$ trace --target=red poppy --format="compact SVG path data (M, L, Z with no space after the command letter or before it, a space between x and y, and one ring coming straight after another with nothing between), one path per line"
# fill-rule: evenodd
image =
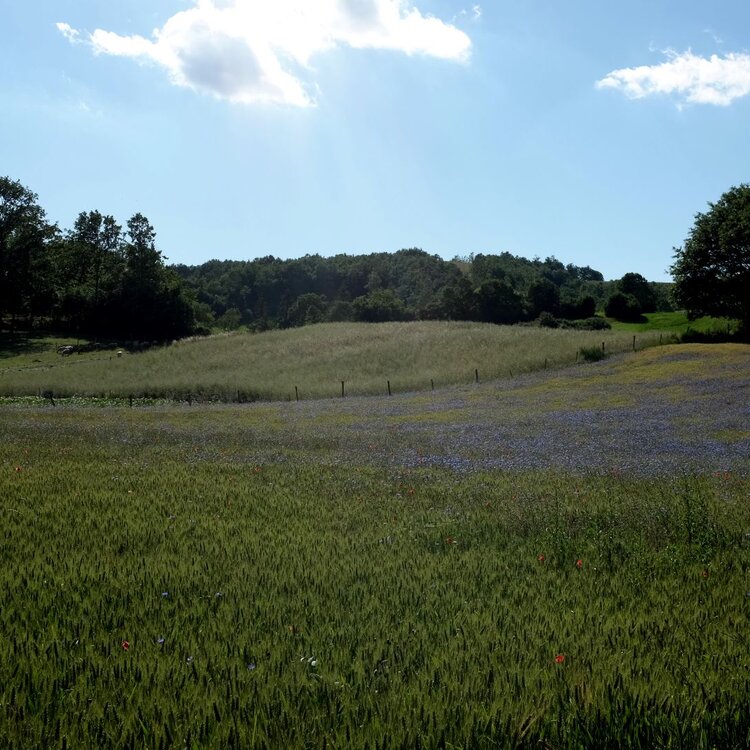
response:
M581 569L583 565L583 563L582 559L578 559L576 562L576 567L579 569Z
M560 664L564 663L565 659L565 655L563 654L558 654L555 658L555 662L556 664Z
M539 554L537 558L540 563L543 563L545 560L546 559L544 554Z
M123 649L123 650L128 651L130 647L130 645L129 641L125 640L123 640L121 645Z

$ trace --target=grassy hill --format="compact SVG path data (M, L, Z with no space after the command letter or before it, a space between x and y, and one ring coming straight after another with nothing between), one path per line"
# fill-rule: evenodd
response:
M389 380L394 391L425 390L443 385L473 382L477 370L483 380L576 363L581 349L605 348L608 353L632 350L634 337L631 331L594 332L456 322L414 322L374 324L336 323L255 334L234 333L184 341L118 357L114 349L62 357L56 353L57 340L30 340L24 346L6 347L6 356L0 360L0 395L12 396L33 395L49 390L59 396L126 397L130 395L175 398L191 397L236 400L239 393L244 400L283 400L295 398L295 386L301 398L338 396L344 380L347 396L385 393ZM674 340L654 330L636 336L637 349Z

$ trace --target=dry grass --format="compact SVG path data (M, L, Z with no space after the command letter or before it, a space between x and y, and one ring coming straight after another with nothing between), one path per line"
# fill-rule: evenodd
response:
M326 324L260 334L231 334L183 341L164 347L119 358L112 356L58 358L53 365L15 358L12 366L0 371L0 395L31 395L47 389L59 395L107 396L112 395L196 396L236 399L239 391L245 399L281 400L294 398L296 385L301 398L337 396L344 380L347 395L383 394L390 379L393 391L416 391L444 385L473 382L476 369L483 380L573 364L581 348L604 346L609 353L632 350L634 336L629 332L594 332L456 322L378 323L374 324ZM638 334L637 345L639 349L659 343L659 333Z

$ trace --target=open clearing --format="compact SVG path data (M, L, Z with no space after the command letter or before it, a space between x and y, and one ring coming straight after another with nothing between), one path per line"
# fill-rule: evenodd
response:
M431 392L285 403L137 407L4 406L0 415L0 744L4 747L391 748L746 748L750 742L750 347L734 345L660 347L595 363Z

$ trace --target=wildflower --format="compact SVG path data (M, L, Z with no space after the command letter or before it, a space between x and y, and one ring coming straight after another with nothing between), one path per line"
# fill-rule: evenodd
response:
M158 645L162 645L165 643L165 639L163 636L159 636L156 641L156 642Z
M164 598L168 598L169 596L169 592L167 591L163 591L161 594L162 597Z
M707 579L709 576L709 571L705 569L701 572L701 577L704 577L702 578Z
M121 644L123 650L128 651L130 647L130 645L129 641L125 640L123 640Z
M22 467L20 466L16 466L15 468L15 472L17 473L22 471Z
M189 656L186 658L186 662L189 664L191 664L193 661L193 656Z
M451 545L455 544L455 539L451 536L447 537L444 539L446 545Z
M576 566L579 570L582 569L583 563L582 559L577 559L576 564Z
M544 554L539 554L537 558L537 560L541 563L545 562L545 558L546 559Z
M256 669L256 664L252 662L248 664L247 663L247 667L248 671L252 671Z
M565 659L565 655L563 654L558 654L555 658L555 662L556 664L560 664L564 663Z

